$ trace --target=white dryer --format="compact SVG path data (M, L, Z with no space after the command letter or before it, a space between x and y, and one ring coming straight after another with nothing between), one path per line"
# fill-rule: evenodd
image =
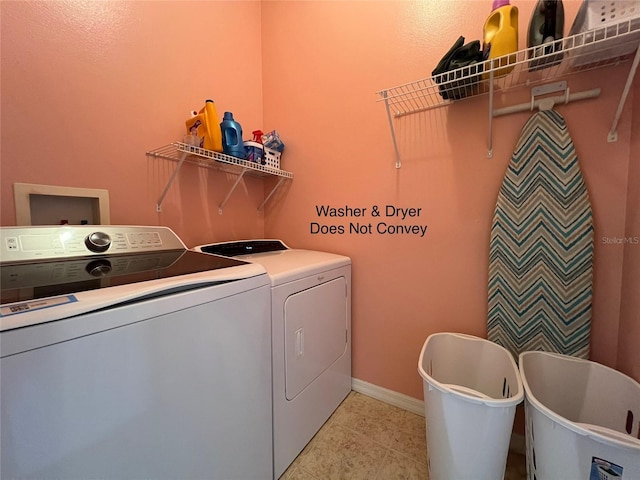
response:
M196 247L198 251L233 257L262 265L270 276L272 292L272 356L273 378L274 449L274 478L278 479L351 390L351 259L344 256L323 252L289 248L280 240L253 240L222 243Z

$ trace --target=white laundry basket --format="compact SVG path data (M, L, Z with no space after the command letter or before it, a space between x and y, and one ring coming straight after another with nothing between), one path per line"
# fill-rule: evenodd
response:
M524 352L519 356L519 367L526 394L525 409L526 417L527 466L529 480L579 479L584 480L640 480L640 384L624 374L594 362L558 354L542 352Z
M524 398L524 391L513 356L504 348L492 342L472 336L452 333L440 333L429 336L423 346L417 368L423 380L430 480L485 480L503 479L516 407Z

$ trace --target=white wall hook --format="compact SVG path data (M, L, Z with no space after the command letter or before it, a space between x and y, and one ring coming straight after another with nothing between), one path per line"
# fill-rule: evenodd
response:
M555 102L553 98L544 98L546 99L539 100L537 103L539 111L541 111L550 110L554 108Z

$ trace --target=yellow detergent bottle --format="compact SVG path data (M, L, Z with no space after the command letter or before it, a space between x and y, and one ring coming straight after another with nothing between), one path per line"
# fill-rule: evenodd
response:
M187 133L193 135L197 136L200 140L202 148L219 152L223 152L221 128L214 101L209 99L205 101L205 105L198 113L187 120L186 125Z
M497 61L493 68L500 67L504 65L509 65L507 67L497 69L494 74L496 77L508 74L513 70L516 59L516 55L509 55L518 51L518 11L517 7L509 5L509 0L494 0L492 12L487 19L484 26L483 49L484 60L507 56ZM488 78L488 74L485 74L485 78Z
M204 111L207 129L207 135L205 138L205 148L219 152L223 152L222 135L220 125L220 121L213 100L208 99L205 103Z

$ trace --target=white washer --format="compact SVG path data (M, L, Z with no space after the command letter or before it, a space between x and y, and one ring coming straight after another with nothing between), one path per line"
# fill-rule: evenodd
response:
M262 265L270 276L272 289L272 344L274 448L274 478L278 479L349 393L351 389L351 260L347 257L330 253L289 248L280 240L252 240L195 247L198 251L233 257Z
M7 227L0 228L0 429L2 478L38 479L57 478L266 480L273 474L270 291L269 278L261 265L190 251L172 231L164 227L101 226Z

